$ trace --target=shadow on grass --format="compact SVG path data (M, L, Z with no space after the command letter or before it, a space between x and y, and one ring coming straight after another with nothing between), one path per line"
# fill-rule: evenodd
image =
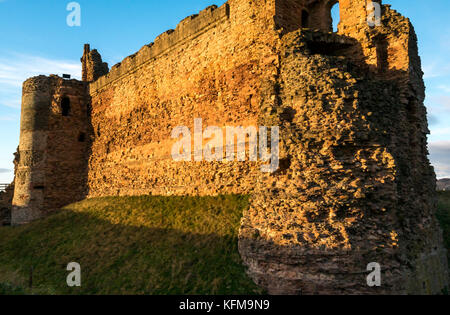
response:
M21 279L12 280L17 287L28 287L29 268L33 267L33 293L54 294L254 294L262 293L246 275L238 251L237 233L242 209L231 209L236 203L228 199L241 197L226 197L201 199L197 202L184 197L167 202L168 198L152 199L150 207L139 197L106 198L82 202L80 206L68 207L60 213L23 227L0 229L0 283L5 281L1 274L10 271L21 275ZM66 278L69 273L66 268L71 261L81 264L82 288L68 288ZM239 200L239 205L244 205L245 201Z

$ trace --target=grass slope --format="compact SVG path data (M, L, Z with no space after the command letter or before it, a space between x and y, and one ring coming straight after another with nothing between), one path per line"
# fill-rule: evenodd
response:
M248 205L248 198L244 196L196 197L111 197L86 200L66 207L62 212L24 227L0 227L0 294L17 294L30 293L29 284L30 270L33 266L33 293L56 294L257 294L261 292L246 275L237 248L237 236L242 212ZM66 278L69 273L66 269L69 262L77 262L81 264L82 288L69 288L66 284Z
M46 294L255 294L262 293L245 274L237 249L237 235L242 211L249 205L247 196L193 197L143 197L111 197L86 200L67 207L60 213L23 227L0 227L0 294L27 294L31 293ZM450 192L440 192L437 216L444 231L444 239L450 255ZM82 275L82 288L70 288L66 286L67 264L72 261L80 263ZM29 276L33 266L33 290L29 290Z
M443 230L444 238L444 242L446 247L448 251L449 267L450 265L450 191L438 192L439 199L438 206L437 217L440 223Z

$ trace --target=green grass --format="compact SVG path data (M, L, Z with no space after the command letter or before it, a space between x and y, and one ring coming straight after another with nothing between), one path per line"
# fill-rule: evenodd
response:
M192 197L160 197L142 196L138 197L111 197L86 200L66 207L60 213L23 227L0 227L0 294L193 294L263 294L246 275L237 248L237 236L242 212L248 205L248 196ZM444 231L445 243L450 252L450 192L440 192L439 197L438 218ZM81 264L82 288L69 288L66 284L66 265L71 262L77 262ZM33 269L33 288L29 287L31 266Z
M243 210L248 206L248 196L195 197L143 197L111 197L86 200L66 207L60 213L23 227L0 227L0 294L185 294L257 294L262 293L246 275L237 248L238 231ZM66 269L69 262L78 262L81 266L82 284L81 288L69 288L66 284L66 278L69 273ZM33 267L33 290L29 289L30 268Z
M449 190L444 192L438 192L439 198L437 216L443 230L444 236L444 242L448 251L449 264L450 266L450 194Z

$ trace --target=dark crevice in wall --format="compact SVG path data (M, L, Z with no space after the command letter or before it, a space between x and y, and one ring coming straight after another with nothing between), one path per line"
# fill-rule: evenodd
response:
M346 44L336 43L332 43L317 41L308 41L307 44L309 49L312 54L317 54L329 56L346 56L348 53L348 48L352 47L352 45Z
M63 97L61 101L61 108L62 116L64 116L66 117L70 115L71 108L70 99L67 97Z

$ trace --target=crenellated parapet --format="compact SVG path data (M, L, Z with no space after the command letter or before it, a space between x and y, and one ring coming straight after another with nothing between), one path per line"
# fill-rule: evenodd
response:
M137 71L147 63L153 61L161 55L167 53L176 46L192 40L220 22L229 17L229 6L227 3L219 7L215 6L211 6L199 12L198 14L187 17L178 24L175 30L168 30L160 35L151 43L143 47L135 54L127 57L120 63L114 65L109 73L99 78L92 83L90 87L92 94L108 85L120 79Z

